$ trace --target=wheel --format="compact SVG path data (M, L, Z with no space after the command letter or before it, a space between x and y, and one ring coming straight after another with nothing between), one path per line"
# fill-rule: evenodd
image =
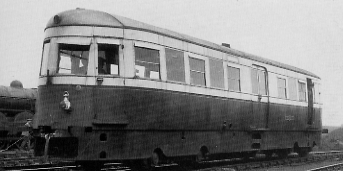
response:
M151 157L151 164L157 166L155 165L159 165L163 163L167 163L169 162L167 158L163 152L160 148L158 148L154 150Z
M0 150L2 150L6 149L7 145L7 141L5 140L0 140Z
M160 163L160 158L159 154L156 153L158 152L153 152L152 155L152 165L159 165Z
M200 162L202 161L209 160L209 151L207 147L206 146L202 146L204 147L201 147L199 152L196 157L196 162Z

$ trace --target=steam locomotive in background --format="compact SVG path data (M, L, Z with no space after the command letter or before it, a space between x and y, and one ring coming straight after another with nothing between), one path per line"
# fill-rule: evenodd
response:
M32 119L35 113L35 104L37 93L37 89L25 89L20 81L15 80L11 82L10 86L0 86L0 150L5 149L10 145L15 142L20 138L22 131L26 131L24 130L28 129L24 126L28 119ZM13 146L14 148L18 146Z

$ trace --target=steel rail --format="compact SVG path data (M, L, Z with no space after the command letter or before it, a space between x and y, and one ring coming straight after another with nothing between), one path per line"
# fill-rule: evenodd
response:
M333 169L337 170L335 169L342 169L343 167L343 163L336 163L338 164L334 164L321 167L308 170L306 171L328 171Z

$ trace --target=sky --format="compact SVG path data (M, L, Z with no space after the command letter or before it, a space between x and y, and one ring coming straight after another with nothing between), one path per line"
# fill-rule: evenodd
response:
M127 17L156 26L168 29L219 44L224 43L230 43L232 48L301 68L316 74L322 79L321 94L323 105L322 119L323 125L342 126L343 120L343 73L343 1L335 0L297 0L289 1L261 0L257 1L249 0L138 0L96 0L92 1L80 0L61 0L57 1L47 0L0 0L0 85L9 85L12 80L20 80L26 88L33 88L37 87L43 39L44 35L44 29L49 19L57 13L67 10L79 8L98 10Z

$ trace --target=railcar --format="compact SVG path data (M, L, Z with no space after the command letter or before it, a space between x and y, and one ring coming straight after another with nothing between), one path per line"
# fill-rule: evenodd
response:
M38 109L33 122L34 128L40 130L46 134L45 138L37 138L35 154L70 158L85 164L92 162L145 160L150 157L152 164L158 165L169 159L188 157L200 161L213 156L251 156L259 152L270 156L274 153L284 157L293 150L304 156L316 145L320 144L321 123L320 78L311 72L230 48L226 44L220 45L168 30L153 26L127 18L98 11L82 9L60 12L49 20L45 30L37 99Z
M37 93L37 89L29 89L23 88L22 82L15 80L11 82L10 86L0 86L0 150L6 149L12 143L16 141L20 138L21 133L26 130L25 126L24 126L28 119L32 119L35 112L35 104Z

